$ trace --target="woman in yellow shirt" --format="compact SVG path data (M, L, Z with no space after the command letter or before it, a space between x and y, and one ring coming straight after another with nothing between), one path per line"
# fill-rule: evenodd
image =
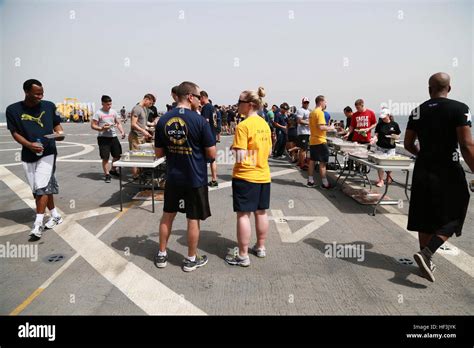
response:
M257 91L245 91L241 93L238 103L238 114L242 114L246 118L237 125L232 146L236 161L233 171L232 187L233 197L233 208L237 215L237 233L238 247L233 249L226 257L226 263L247 267L251 264L248 254L251 232L250 214L254 212L257 237L257 243L252 249L258 257L266 257L266 250L264 245L269 225L266 211L269 207L270 199L270 185L271 179L268 158L272 148L271 133L267 121L256 113L263 107L262 98L266 95L264 90L261 86Z

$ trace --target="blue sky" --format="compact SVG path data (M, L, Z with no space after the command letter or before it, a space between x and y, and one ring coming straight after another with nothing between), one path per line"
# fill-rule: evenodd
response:
M453 81L452 97L474 106L473 1L191 1L5 1L0 1L1 78L0 109L24 97L20 86L27 78L37 78L43 82L47 99L57 102L66 97L76 97L85 102L99 102L101 94L111 95L116 108L133 106L147 91L156 94L159 110L170 102L169 91L172 86L184 80L194 81L207 91L215 103L234 103L242 90L265 86L269 103L287 102L299 105L301 97L306 96L313 100L317 94L327 95L330 111L339 111L361 96L372 109L378 110L381 103L415 103L427 100L427 80L432 73L442 71L450 73Z

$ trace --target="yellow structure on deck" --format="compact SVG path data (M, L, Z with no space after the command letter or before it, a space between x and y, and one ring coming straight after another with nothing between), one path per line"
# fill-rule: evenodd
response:
M63 102L56 103L57 111L63 119L65 119L69 122L89 122L94 112L95 107L93 103L83 103L79 102L77 98L65 98Z

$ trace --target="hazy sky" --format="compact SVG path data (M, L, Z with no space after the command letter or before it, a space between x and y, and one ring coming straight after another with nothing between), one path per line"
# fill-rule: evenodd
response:
M27 78L36 78L43 82L46 99L57 102L66 97L75 97L84 102L94 102L99 106L101 94L110 94L117 109L124 105L129 109L148 92L155 93L160 111L170 101L170 87L184 80L194 81L207 91L214 103L234 103L242 90L264 86L267 91L267 101L272 104L284 102L299 105L302 96L307 96L313 101L317 94L328 96L328 111L339 111L359 97L366 99L366 105L378 112L380 103L418 103L427 99L427 79L433 72L444 71L451 74L453 89L451 96L474 107L473 1L171 1L0 1L1 78L0 110L23 97L21 85Z

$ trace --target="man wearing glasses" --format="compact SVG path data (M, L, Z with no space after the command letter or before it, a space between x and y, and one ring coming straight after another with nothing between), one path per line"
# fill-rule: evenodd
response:
M207 264L208 260L206 255L197 256L197 251L200 229L200 220L204 220L211 215L208 197L207 168L207 162L215 159L216 155L215 138L212 133L209 123L196 112L200 104L200 88L192 82L182 82L177 89L178 103L176 107L161 117L156 127L155 146L155 153L158 158L166 156L167 162L167 179L165 187L163 214L160 222L159 233L160 244L159 251L155 257L155 265L159 268L166 268L168 257L166 247L170 236L173 222L177 212L186 213L187 220L188 246L188 255L183 261L183 271L188 272L192 271Z

